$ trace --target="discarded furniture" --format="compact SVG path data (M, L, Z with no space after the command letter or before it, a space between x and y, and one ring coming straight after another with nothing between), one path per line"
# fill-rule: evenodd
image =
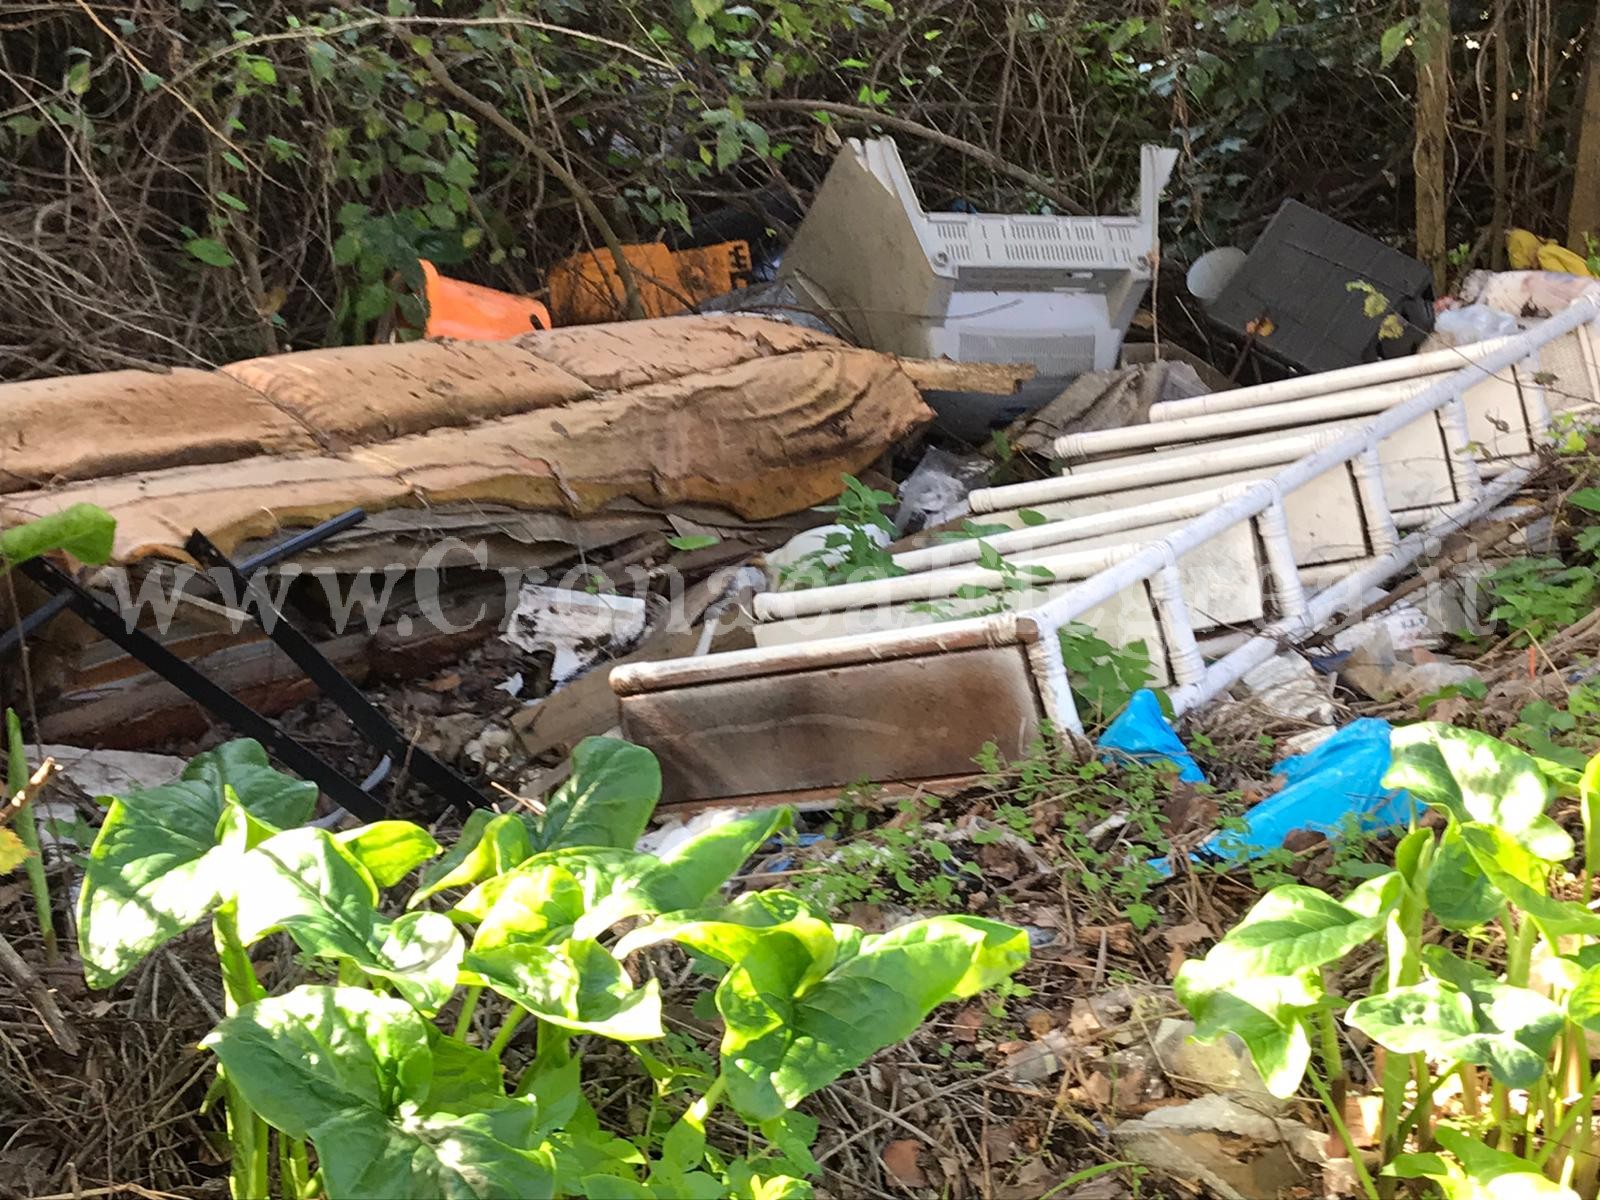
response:
M893 579L757 597L757 615L778 623L818 616L820 635L795 641L756 629L761 648L683 662L634 665L612 671L624 732L662 757L668 800L705 800L951 774L953 761L921 766L907 758L904 742L946 742L952 760L988 740L1010 756L1022 753L1045 720L1064 730L1082 730L1056 632L1072 622L1122 620L1151 638L1180 713L1216 695L1287 643L1302 640L1419 557L1429 544L1501 505L1529 476L1528 455L1507 456L1487 471L1467 449L1474 393L1524 451L1547 424L1551 409L1600 404L1595 295L1525 333L1474 353L1477 360L1448 373L1424 375L1411 396L1331 402L1343 421L1296 412L1316 428L1304 433L1269 403L1230 409L1256 440L1198 440L1240 431L1234 420L1202 427L1174 421L1105 434L1137 436L1129 449L1147 451L1056 479L974 494L974 508L1015 512L1027 504L1103 500L1113 480L1119 500L1098 512L1076 512L988 540L1017 564L1054 562L1067 583L1017 592L1004 573L969 566L974 551L941 546L900 560L913 573ZM1196 599L1226 600L1225 589L1259 617L1208 650L1196 635L1220 624ZM1405 521L1392 505L1385 448L1397 438L1428 487L1409 493ZM911 604L971 598L973 588L987 589L1006 611L955 619ZM867 632L835 635L845 617L867 622ZM1330 539L1322 527L1335 515L1345 528ZM1428 434L1428 450L1411 447L1417 428ZM1149 484L1187 486L1152 497ZM974 664L986 671L981 688L970 682ZM1229 468L1257 475L1228 481ZM1316 502L1297 512L1302 491Z
M929 401L951 428L969 436L1010 420L1054 396L1071 376L1115 365L1124 334L1150 280L1158 249L1157 203L1177 157L1177 150L1143 146L1138 216L1066 216L924 211L892 139L850 140L841 150L783 259L778 276L864 345L908 356L1036 365L1038 379L1002 402L959 393L929 395Z

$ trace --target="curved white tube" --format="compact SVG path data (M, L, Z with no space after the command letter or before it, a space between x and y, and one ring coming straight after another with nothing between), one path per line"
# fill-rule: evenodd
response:
M1397 382L1325 396L1168 421L1162 423L1064 435L1055 440L1053 450L1061 459L1083 459L1102 454L1274 429L1287 429L1314 422L1373 415L1422 393L1428 386L1427 378Z
M1052 581L1024 573L1014 577L982 567L964 566L894 577L787 592L765 593L755 596L753 605L758 621L777 620L900 602L938 599L953 596L961 587L974 586L999 591L1011 577L1030 587L1049 587ZM1035 558L1026 565L1046 567L1052 574L1055 581L1088 578L1134 554L1140 548L1139 544L1123 545Z
M1151 406L1148 421L1153 424L1195 416L1302 399L1453 371L1472 365L1509 342L1510 338L1498 338L1470 345L1291 378L1251 387L1235 389L1199 397L1157 403Z
M1195 517L1247 490L1247 485L1235 484L1108 511L1017 528L982 538L968 538L940 543L894 555L892 561L908 572L932 570L978 560L984 543L1003 555L1050 546L1058 546L1082 539Z
M997 511L1178 481L1186 478L1203 479L1230 471L1285 465L1334 442L1346 432L1344 425L1311 433L1225 446L1210 446L1182 461L1147 461L1139 458L1125 463L1093 464L1093 470L1081 468L1070 475L974 491L968 497L973 514Z

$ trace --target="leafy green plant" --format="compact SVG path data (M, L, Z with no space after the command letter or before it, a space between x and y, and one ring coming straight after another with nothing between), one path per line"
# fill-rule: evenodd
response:
M1087 914L1103 922L1126 920L1142 931L1159 918L1153 895L1165 877L1151 862L1171 853L1164 803L1170 777L1154 767L1136 762L1079 762L1068 752L1041 739L1020 761L1004 763L992 743L976 759L988 787L995 791L994 820L999 827L1041 849ZM979 830L972 837L979 845L1000 840L1000 832Z
M807 1197L814 1126L792 1111L801 1100L912 1031L938 1003L973 995L1006 980L1028 957L1024 932L965 915L927 918L877 936L831 922L795 894L767 890L719 903L718 891L750 854L790 821L788 810L766 810L723 822L658 857L632 849L658 798L660 772L647 750L594 738L575 750L573 773L541 817L478 813L448 851L417 825L385 820L340 834L298 825L310 814L316 788L273 772L257 744L237 741L193 761L176 783L115 799L90 856L80 903L80 944L89 983L108 987L159 946L209 915L217 942L229 1012L204 1043L218 1059L233 1157L233 1196L269 1196L275 1141L277 1194L286 1198L432 1197ZM666 1042L659 985L629 972L631 956L667 942L689 949L707 987L698 1006L723 1024L719 1058L676 1066ZM582 1037L609 1039L632 1052L676 1115L629 1138L604 1129L582 1090ZM280 995L266 995L250 960L250 947L278 933L293 941L311 978ZM705 1123L720 1103L749 1125L752 1141L742 1158L708 1144ZM422 878L397 916L381 898L423 866ZM514 1046L531 1029L531 1059Z
M1525 1195L1574 1198L1594 1193L1594 1102L1600 1079L1591 1069L1585 1037L1600 1026L1600 917L1588 908L1600 854L1600 756L1590 762L1579 787L1585 840L1577 885L1568 871L1573 841L1547 814L1548 785L1533 758L1485 734L1425 722L1393 733L1394 762L1384 782L1438 811L1442 829L1414 824L1394 851L1393 869L1363 882L1340 900L1314 888L1294 884L1272 890L1203 958L1185 963L1175 987L1207 1041L1229 1031L1243 1040L1273 1094L1290 1097L1307 1081L1325 1105L1333 1131L1344 1140L1365 1195L1392 1196L1398 1179L1430 1179L1447 1196ZM1341 1020L1386 1051L1378 1078L1380 1172L1370 1173L1344 1125L1343 1097L1349 1084L1337 1022ZM1374 942L1382 960L1375 977L1340 966ZM1459 1099L1446 1107L1444 1084L1459 1086ZM1484 952L1498 941L1503 960Z
M0 824L0 874L13 868L19 859L26 872L47 960L53 962L58 955L51 896L41 856L36 816L26 794L30 776L21 723L18 716L8 708L4 713L6 765L5 815L15 822L15 833ZM115 520L98 506L79 503L53 514L0 530L0 578L17 565L61 550L83 562L95 566L107 562L112 554Z
M870 530L876 530L890 538L894 536L894 525L887 512L895 503L894 495L867 486L853 475L845 474L840 477L845 488L836 504L820 507L819 511L832 513L841 529L828 532L821 548L810 552L783 569L780 578L784 588L797 589L893 577L905 573Z
M1073 684L1074 695L1087 725L1107 724L1127 704L1133 693L1144 687L1155 677L1147 644L1141 639L1119 646L1112 645L1085 625L1072 622L1058 631L1063 660Z
M1511 561L1485 577L1485 583L1496 602L1490 614L1492 619L1507 622L1518 644L1535 643L1568 626L1592 610L1600 593L1600 579L1592 566L1570 566L1558 558L1524 558Z

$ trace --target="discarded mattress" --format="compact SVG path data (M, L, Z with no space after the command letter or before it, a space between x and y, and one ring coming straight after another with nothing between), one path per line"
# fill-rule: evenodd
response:
M122 563L150 556L183 559L182 540L197 527L224 549L360 505L369 510L488 505L585 517L608 509L707 504L753 521L798 511L836 496L841 473L858 471L932 416L910 374L891 356L854 348L826 335L754 317L679 318L538 332L507 342L423 342L312 351L234 363L217 371L120 372L0 385L0 527L81 502L99 504L118 518L116 557Z

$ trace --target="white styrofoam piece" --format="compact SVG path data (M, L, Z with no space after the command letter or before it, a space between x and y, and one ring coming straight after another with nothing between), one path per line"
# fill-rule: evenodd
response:
M643 597L581 592L526 582L521 586L517 607L510 615L501 639L527 652L553 651L552 682L564 683L603 658L636 641L645 631L646 609Z

